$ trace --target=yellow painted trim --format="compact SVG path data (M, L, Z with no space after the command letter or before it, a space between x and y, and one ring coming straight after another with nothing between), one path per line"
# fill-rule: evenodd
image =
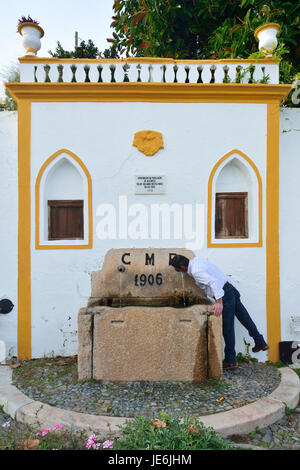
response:
M257 28L254 33L255 38L257 38L258 34L262 31L266 29L272 28L277 29L278 32L280 29L280 25L276 23L269 23L264 25L263 25Z
M238 149L234 149L226 154L221 158L218 161L214 166L210 174L208 184L208 191L207 214L207 248L217 248L232 247L236 248L253 247L260 247L263 245L262 240L262 180L259 172L256 166L252 160L245 154ZM259 236L258 242L251 243L246 241L238 243L234 242L230 243L231 242L216 243L212 242L212 206L213 202L212 197L212 186L214 177L217 170L220 165L233 154L237 154L246 160L253 169L256 175L258 183L258 213L259 215L258 220L259 226L258 230Z
M33 52L35 54L37 54L37 50L36 50L32 48L28 48L27 50L26 48L26 53Z
M77 59L67 58L63 59L54 57L43 57L32 58L25 56L19 58L19 63L26 63L30 62L39 63L106 63L134 63L141 64L145 63L154 64L197 64L201 65L208 64L227 64L243 63L247 64L251 63L272 64L278 64L279 60L265 58L256 60L250 59L216 59L218 60L210 59L201 60L189 59L179 59L152 57L132 57L116 59Z
M30 156L31 134L31 104L29 100L24 100L19 103L18 112L18 323L17 330L18 358L22 360L31 359L31 245L31 202L30 179Z
M279 108L278 103L269 103L267 113L267 166L266 215L266 297L268 343L270 347L268 356L271 361L275 362L279 360L279 343L281 340L281 325L280 302L280 277L279 254Z
M93 224L92 201L92 182L91 177L86 167L79 157L69 150L67 149L60 149L47 159L43 164L39 172L36 180L35 189L35 248L38 249L91 249L93 244ZM39 234L40 224L40 183L44 172L48 165L56 158L63 153L65 153L72 157L80 166L84 172L86 176L88 185L88 215L89 221L88 228L89 232L88 237L88 244L68 244L64 245L44 244L40 244Z
M281 84L277 85L267 84L206 84L156 83L142 82L100 83L6 83L5 86L14 99L29 99L38 102L149 102L217 102L230 103L234 102L249 103L266 103L270 101L280 102L291 90L292 85Z

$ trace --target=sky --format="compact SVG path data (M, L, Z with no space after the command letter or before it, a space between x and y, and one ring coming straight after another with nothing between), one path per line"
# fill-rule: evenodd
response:
M91 39L101 52L105 49L110 46L106 39L112 36L112 29L110 28L113 12L112 7L114 0L0 0L1 21L0 36L0 93L3 92L3 85L1 82L3 75L11 66L18 64L18 58L24 56L25 50L22 44L22 38L17 31L18 19L22 16L29 16L38 21L40 26L44 29L45 34L41 41L42 46L38 53L38 57L49 57L49 49L53 52L56 48L57 42L59 40L65 50L70 50L74 49L75 43L75 32L78 31L79 41Z

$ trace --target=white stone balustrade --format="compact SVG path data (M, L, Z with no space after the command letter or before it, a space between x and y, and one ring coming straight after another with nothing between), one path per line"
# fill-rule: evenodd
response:
M113 60L82 60L43 58L34 59L25 57L20 59L20 81L30 83L35 82L42 83L49 82L53 83L62 82L68 83L73 82L81 83L88 82L98 83L127 82L188 83L258 83L279 84L279 63L268 60L252 61L248 60L186 61L177 61L170 59L153 60L142 58L137 58Z

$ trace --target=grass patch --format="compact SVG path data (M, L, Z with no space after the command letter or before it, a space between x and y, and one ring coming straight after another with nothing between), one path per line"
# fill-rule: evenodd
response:
M276 362L268 361L264 362L268 365L273 366L277 368L287 367L290 365L287 363L285 363L280 360Z
M34 359L22 362L18 368L13 369L13 378L14 382L25 388L30 387L42 389L48 384L52 384L58 381L62 381L67 378L71 377L71 379L75 384L78 380L77 367L77 356L72 356L70 357L64 357L46 358Z
M226 391L230 385L229 383L223 380L220 380L210 379L202 386L206 387L204 386L210 387L220 392Z
M236 358L238 363L251 363L258 362L258 359L250 356L249 354L244 354L240 352L241 353L238 353Z

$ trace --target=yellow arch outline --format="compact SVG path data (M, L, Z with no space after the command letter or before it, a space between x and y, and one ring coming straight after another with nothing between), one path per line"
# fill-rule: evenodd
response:
M238 149L234 149L226 154L221 158L218 161L214 166L210 174L208 185L208 193L207 226L207 248L218 247L222 248L227 247L263 247L262 238L262 180L258 170L256 166L252 160L245 154ZM259 235L258 242L254 242L252 243L248 242L232 243L212 243L212 232L211 228L212 218L212 185L215 174L219 166L228 158L232 155L236 153L246 160L250 164L254 171L256 175L258 183L258 200L259 222L259 227L258 231Z
M67 149L60 149L47 159L43 164L39 172L36 180L35 189L35 249L88 249L92 248L93 239L93 235L92 206L92 182L91 177L86 167L79 157L69 150ZM70 244L62 245L40 245L40 240L39 236L40 230L40 183L44 172L48 165L56 158L63 153L66 153L78 163L82 169L86 176L88 185L88 219L89 217L88 226L89 233L88 236L88 243L86 244L74 245Z

